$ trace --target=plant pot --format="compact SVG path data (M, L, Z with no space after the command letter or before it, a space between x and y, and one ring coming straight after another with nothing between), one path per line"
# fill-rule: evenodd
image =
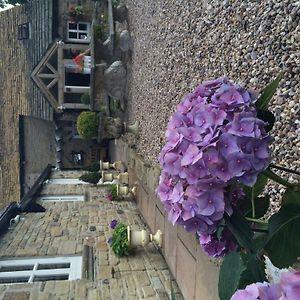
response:
M130 190L128 186L124 186L119 184L117 186L117 195L120 196L125 196L131 194L133 195L131 196L136 196L137 187L135 186L131 189Z
M138 137L139 131L139 123L137 120L134 124L130 125L128 125L128 124L124 122L124 132L131 133L137 137Z
M112 182L114 178L113 179L113 174L111 173L102 171L102 181L105 182Z
M100 165L100 170L107 170L111 167L110 166L109 162L103 162L101 159L99 163Z
M128 186L123 186L118 184L117 187L117 195L119 196L123 196L128 194L129 193L129 189Z
M151 241L155 241L158 245L160 247L162 246L162 242L163 236L162 232L159 230L158 229L155 235L151 234L150 234L145 230L136 231L138 230L132 230L129 225L127 228L127 234L129 245L132 247L142 246L144 247Z
M117 177L117 179L120 183L125 184L129 185L127 184L129 184L129 179L128 172L123 172L125 173L120 173Z
M112 165L111 163L111 167L115 169L116 170L120 171L124 168L123 163L122 161L118 161L114 162Z

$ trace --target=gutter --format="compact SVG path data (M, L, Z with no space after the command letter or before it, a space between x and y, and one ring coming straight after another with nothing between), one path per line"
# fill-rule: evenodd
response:
M10 203L0 214L0 234L4 233L8 228L10 224L10 220L14 218L21 213L26 212L44 212L45 208L40 205L36 203L35 197L37 193L41 189L44 182L49 176L51 172L52 168L51 164L48 164L47 166L37 179L34 184L24 197L21 199L20 203L14 202Z

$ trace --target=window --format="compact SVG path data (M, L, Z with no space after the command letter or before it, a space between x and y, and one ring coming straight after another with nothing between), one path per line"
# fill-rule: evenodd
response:
M56 202L73 201L84 201L84 196L64 196L57 195L53 196L43 196L38 198L38 200L52 202Z
M18 40L20 40L29 39L30 37L30 23L28 22L26 23L25 23L18 25Z
M88 43L90 40L90 24L85 22L77 22L79 23L68 22L68 40L71 41L77 42Z
M60 178L56 179L57 178L53 179L49 179L47 182L47 184L89 184L86 182L84 182L76 178Z
M42 258L36 257L27 259L5 260L0 261L0 284L17 283L28 283L44 281L55 280L72 280L81 279L82 271L82 256L75 256L73 257L62 257Z

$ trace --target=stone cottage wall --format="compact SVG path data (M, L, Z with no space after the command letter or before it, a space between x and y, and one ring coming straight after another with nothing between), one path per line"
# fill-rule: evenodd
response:
M210 259L202 252L194 234L189 233L179 226L173 226L170 222L161 202L157 197L155 193L160 173L160 167L152 167L144 161L142 157L138 155L135 150L131 148L122 140L117 140L117 159L128 163L129 181L130 186L137 185L137 193L136 198L138 207L142 214L151 231L154 232L159 229L163 232L163 239L162 252L171 271L178 284L183 296L187 300L214 300L218 299L218 278L220 261Z

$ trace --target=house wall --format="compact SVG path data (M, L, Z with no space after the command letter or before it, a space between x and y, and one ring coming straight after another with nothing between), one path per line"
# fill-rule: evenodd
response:
M0 26L1 30L0 39L0 78L1 82L0 95L1 102L0 119L0 137L1 159L0 172L2 177L0 180L0 210L11 202L20 200L20 171L19 134L19 115L31 116L47 120L51 120L53 111L51 106L38 88L30 78L30 74L35 65L37 64L52 41L52 0L35 0L19 6L0 12ZM22 24L29 22L31 27L31 35L29 39L23 40L18 40L18 25Z
M86 22L90 22L91 23L93 13L94 3L96 3L91 0L66 0L62 1L58 1L58 32L59 36L63 38L65 42L67 38L67 22L69 18L68 14L70 7L78 5L83 6L84 16L80 17L80 21Z

